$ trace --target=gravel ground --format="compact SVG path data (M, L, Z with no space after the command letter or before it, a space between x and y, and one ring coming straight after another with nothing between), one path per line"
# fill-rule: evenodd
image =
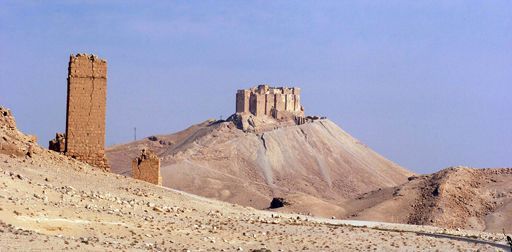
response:
M0 154L0 251L67 250L110 251L115 250L224 251L259 251L264 248L273 251L434 251L494 251L507 249L503 235L469 231L444 229L424 226L417 226L371 222L332 220L292 214L279 214L226 203L156 186L119 175L104 173L84 164L45 150L39 150L37 154L27 157L18 157Z

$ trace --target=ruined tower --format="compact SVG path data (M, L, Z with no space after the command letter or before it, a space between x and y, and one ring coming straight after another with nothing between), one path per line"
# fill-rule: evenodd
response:
M133 178L141 180L158 185L162 185L162 179L160 171L160 159L152 152L148 150L143 149L140 157L135 158L132 162L132 176Z
M93 55L84 54L70 55L67 83L68 92L67 101L66 140L65 154L77 159L108 171L110 170L105 154L105 134L106 100L107 76L107 62Z

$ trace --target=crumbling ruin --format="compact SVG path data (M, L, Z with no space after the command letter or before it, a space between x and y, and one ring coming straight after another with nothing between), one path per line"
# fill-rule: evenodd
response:
M56 137L53 139L49 141L49 149L57 152L64 153L65 151L65 142L66 144L65 134L61 133L56 133Z
M256 116L270 116L276 119L292 118L296 116L300 117L304 117L304 110L300 102L300 88L296 87L291 88L281 87L270 87L267 85L258 85L260 86L249 89L238 90L236 96L236 113L250 113Z
M132 162L132 176L133 178L141 180L158 185L162 185L162 179L160 171L160 159L151 151L146 149L142 149L140 157L135 158Z
M99 58L94 55L84 54L70 55L67 83L68 92L67 97L67 106L66 133L64 136L57 134L56 139L50 141L50 148L60 152L64 152L68 156L72 157L100 168L106 171L111 171L105 155L105 129L107 74L107 64L105 60ZM65 143L65 150L61 147Z

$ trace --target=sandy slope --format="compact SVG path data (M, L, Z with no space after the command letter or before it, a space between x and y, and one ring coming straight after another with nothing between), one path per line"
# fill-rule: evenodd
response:
M114 172L129 175L129 162L143 147L147 146L156 151L162 159L163 184L169 187L208 197L261 209L267 207L274 196L288 197L295 202L294 206L297 212L309 212L326 216L325 211L311 204L313 202L321 202L334 208L343 200L378 188L395 186L405 182L412 173L379 155L342 130L329 120L320 120L299 126L284 127L258 134L244 132L235 128L231 122L211 123L206 122L172 135L158 136L152 141L147 139L110 148L107 153Z
M275 215L271 213L191 196L120 176L93 170L89 167L58 157L47 162L36 158L12 158L0 153L0 224L0 250L13 251L38 249L47 250L70 250L81 249L97 251L116 249L145 250L182 250L203 251L207 250L248 251L254 249L267 248L273 251L361 251L376 250L381 251L402 250L484 250L505 249L502 236L475 232L462 232L415 226L396 226L374 223L350 223L318 219L307 220L308 216L288 215ZM376 225L376 228L354 227L346 224L360 225ZM454 233L455 237L436 237L437 234Z

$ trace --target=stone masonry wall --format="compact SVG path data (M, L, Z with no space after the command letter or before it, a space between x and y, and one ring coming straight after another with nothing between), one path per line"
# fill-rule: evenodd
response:
M105 128L106 106L107 64L105 60L100 59L93 55L84 54L70 55L68 74L67 120L66 127L66 155L70 156L82 161L101 168L107 171L110 170L105 154Z
M160 171L160 159L152 152L148 150L143 149L140 157L135 158L132 162L132 176L133 178L141 180L158 185L162 185L162 179Z
M249 105L250 91L248 90L238 90L236 98L236 112L239 113L249 113Z
M277 87L270 87L267 85L259 85L259 86L249 89L238 90L236 96L236 113L250 113L256 116L271 116L275 118L277 114L281 114L286 113L297 116L304 116L304 111L302 106L300 103L300 88L294 87L295 88Z

